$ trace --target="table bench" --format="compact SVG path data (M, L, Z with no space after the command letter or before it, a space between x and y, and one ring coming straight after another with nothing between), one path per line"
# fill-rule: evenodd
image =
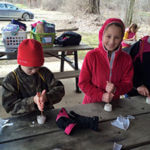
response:
M76 71L72 71L58 72L53 72L54 75L56 79L66 79L71 78L78 77L80 73L80 70L74 70ZM0 85L2 85L2 80L5 78L1 77L0 77Z

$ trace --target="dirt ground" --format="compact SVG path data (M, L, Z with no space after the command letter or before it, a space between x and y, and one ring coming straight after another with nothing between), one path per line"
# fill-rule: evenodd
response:
M96 21L95 19L95 24L91 23L92 20L89 18L88 20L85 18L84 19L80 18L74 16L69 13L62 12L56 11L46 11L38 9L27 9L30 11L34 13L35 18L33 20L27 21L20 21L27 25L27 30L31 30L31 24L36 22L40 20L45 20L50 23L54 23L56 27L56 29L69 28L78 27L80 32L89 32L98 31L98 29L96 25L95 27L96 22L98 22L98 20ZM0 29L4 26L11 22L9 21L0 21ZM96 16L90 16L94 19L99 18ZM85 17L87 16L83 16ZM90 23L90 27L89 25Z

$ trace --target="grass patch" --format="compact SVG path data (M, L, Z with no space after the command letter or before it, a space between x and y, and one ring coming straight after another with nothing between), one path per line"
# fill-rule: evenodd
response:
M20 4L15 4L15 6L22 9L26 9L28 7L26 5Z
M91 34L93 33L80 33L82 36L82 42L87 44L93 47L97 47L97 46L99 42L98 38L98 34L96 33Z
M96 48L97 47L99 42L98 38L98 34L96 33L91 34L93 33L80 33L82 36L82 42L94 48ZM79 51L78 54L79 59L83 59L88 51L89 50L85 51Z
M138 12L140 16L150 17L150 12L145 12L142 11Z

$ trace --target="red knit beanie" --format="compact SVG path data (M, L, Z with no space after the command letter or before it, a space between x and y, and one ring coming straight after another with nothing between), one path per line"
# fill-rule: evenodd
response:
M32 67L38 67L42 66L44 62L43 49L40 43L37 41L33 39L26 39L24 40L20 43L20 44L18 48L18 52L17 59L18 64L23 65L21 66Z

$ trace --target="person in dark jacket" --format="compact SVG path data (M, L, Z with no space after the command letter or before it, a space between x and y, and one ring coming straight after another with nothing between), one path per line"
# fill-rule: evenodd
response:
M130 54L133 60L134 69L134 73L133 84L134 88L127 94L130 96L142 95L143 96L150 96L150 69L148 69L150 64L150 36L145 36L142 38L130 47L131 48L126 49L126 52Z
M18 50L17 61L19 65L16 69L8 74L4 79L2 85L2 104L7 113L11 113L11 115L19 115L23 114L30 113L33 111L39 110L42 111L47 110L53 108L53 104L57 104L61 100L65 93L63 84L59 81L55 79L53 73L47 68L42 66L44 62L43 49L40 43L37 41L33 39L26 39L22 41L23 42L19 45Z

